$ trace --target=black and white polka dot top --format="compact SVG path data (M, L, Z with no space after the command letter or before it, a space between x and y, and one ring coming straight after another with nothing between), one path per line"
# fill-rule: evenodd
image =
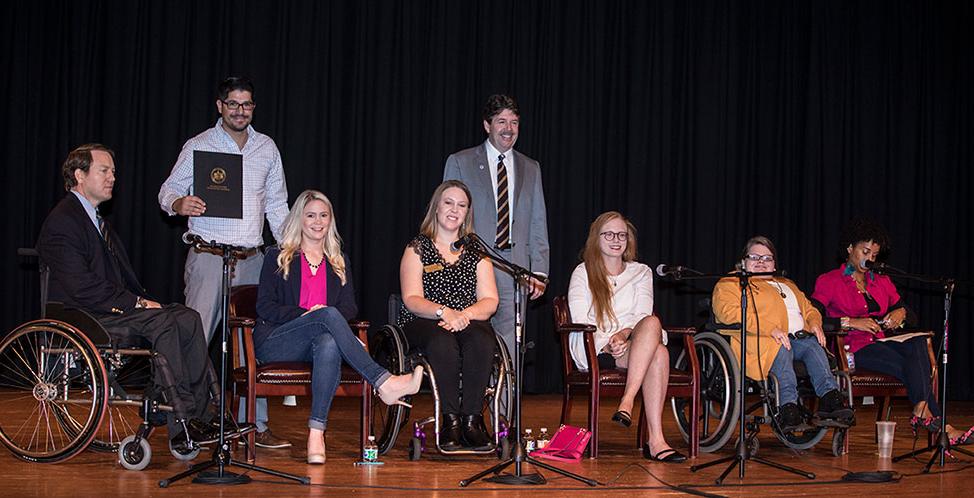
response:
M423 268L422 280L425 298L431 301L456 310L462 310L476 303L477 265L481 256L464 249L458 260L453 263L447 263L431 239L423 235L419 235L408 244L419 254ZM402 326L416 318L403 304L400 310L397 326Z

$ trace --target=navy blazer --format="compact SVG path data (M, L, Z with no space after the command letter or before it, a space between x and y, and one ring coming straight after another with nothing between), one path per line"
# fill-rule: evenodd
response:
M277 247L271 247L266 254L261 273L256 305L258 315L254 332L254 343L259 344L276 328L297 318L308 310L300 307L301 271L301 259L297 253L290 263L288 280L284 280L282 273L278 271L277 258L281 250ZM346 284L342 285L340 279L325 258L320 269L327 271L327 305L336 308L348 321L356 317L357 311L349 259L344 253L346 267Z
M122 242L114 231L109 231L115 256L110 250L75 194L70 192L52 209L42 226L37 242L37 248L41 261L49 267L49 300L63 303L67 306L81 309L96 315L119 314L133 310L138 296L146 296L145 290L139 282L131 265Z

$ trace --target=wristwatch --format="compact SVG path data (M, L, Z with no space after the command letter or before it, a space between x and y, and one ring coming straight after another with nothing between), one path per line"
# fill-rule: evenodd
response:
M441 305L435 312L435 314L437 318L441 318L443 315L446 305Z

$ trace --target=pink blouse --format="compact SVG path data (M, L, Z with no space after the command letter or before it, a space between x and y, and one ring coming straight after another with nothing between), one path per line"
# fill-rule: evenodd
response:
M845 275L845 263L838 268L821 275L817 279L812 297L825 307L826 315L833 318L847 317L854 318L876 317L881 318L889 312L890 307L900 301L900 297L889 277L868 272L865 279L867 292L879 304L879 312L869 313L865 298L859 291L852 275ZM886 336L881 332L874 335L868 331L852 330L848 335L845 341L852 353Z
M321 264L317 270L317 274L312 274L311 270L303 254L301 254L301 282L299 304L300 308L310 309L315 305L327 305L327 258L323 259Z

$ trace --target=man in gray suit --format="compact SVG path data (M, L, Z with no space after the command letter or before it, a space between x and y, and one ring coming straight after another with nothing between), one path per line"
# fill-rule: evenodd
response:
M547 275L549 268L549 249L545 205L540 168L538 162L514 150L519 130L519 109L514 99L505 95L492 95L488 99L483 112L483 126L488 136L486 141L478 146L457 152L447 158L444 173L444 180L454 179L463 181L471 190L475 232L505 258L536 273ZM514 283L511 275L497 268L495 275L500 302L491 322L495 330L503 339L510 353L514 356ZM532 278L520 288L529 293L532 300L544 294L546 284Z

